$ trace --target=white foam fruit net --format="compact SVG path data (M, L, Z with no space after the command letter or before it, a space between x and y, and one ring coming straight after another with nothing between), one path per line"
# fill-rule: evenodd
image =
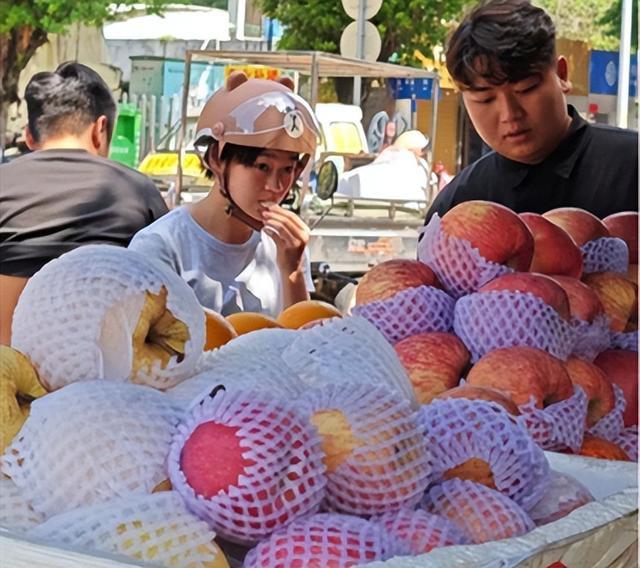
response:
M29 531L29 536L58 544L93 551L125 555L160 566L180 568L192 568L215 565L221 568L228 566L214 540L215 533L202 521L187 510L183 501L176 492L172 491L126 499L118 499L102 504L85 507L55 516Z
M638 425L634 426L628 426L619 432L612 441L617 445L624 450L628 457L633 461L638 462Z
M42 523L45 519L44 515L34 510L29 504L23 495L19 487L9 478L0 474L0 527L19 532Z
M13 319L12 346L28 356L38 371L39 377L48 390L54 390L75 381L101 379L128 380L161 388L170 387L191 374L203 349L204 339L204 314L192 290L177 274L131 250L109 245L87 245L71 251L48 263L30 279L18 302ZM132 340L147 294L162 295L166 289L166 306L174 316L188 327L188 335L183 354L172 355L163 368L160 360L153 356L153 363L137 368L140 358L136 355Z
M620 433L624 428L624 422L623 415L627 404L622 390L617 384L612 383L615 403L614 408L589 429L588 432L593 435L614 442Z
M173 486L182 496L190 509L207 522L224 538L242 544L254 544L298 517L316 512L324 496L326 482L318 434L308 421L303 405L297 404L295 408L289 403L260 393L239 391L234 393L221 392L194 408L175 433L168 460L170 479ZM237 435L244 450L242 455L249 463L236 484L210 498L197 494L189 484L181 465L181 452L186 442L197 427L207 422L212 422L238 428ZM221 467L214 454L201 459L211 461L212 467Z
M399 392L417 408L417 403L412 384L393 347L377 329L363 317L354 316L329 321L306 330L300 330L295 340L282 353L285 362L307 387L348 383L369 384L373 386L385 386L395 392Z
M460 527L470 538L476 544L523 535L532 530L535 526L529 515L516 503L503 494L478 483L457 479L451 479L431 488L425 498L423 505L427 511L446 517Z
M468 536L456 525L445 517L429 513L421 509L414 510L402 509L397 511L389 512L372 519L376 523L380 524L392 539L406 547L408 555L417 555L429 552L435 548L461 544L471 544Z
M571 353L575 342L575 333L570 323L564 320L553 308L531 293L504 291L492 291L471 294L457 300L454 312L454 331L460 337L472 354L472 361L475 362L488 352L503 348L517 346L527 346L543 350L565 361Z
M184 408L188 409L199 403L217 386L222 385L227 392L244 391L250 390L268 393L290 399L295 399L302 394L304 385L293 370L282 359L281 352L298 333L292 330L266 329L243 335L218 349L203 353L194 375L172 388L166 391L167 396Z
M617 349L638 352L638 331L620 332L611 333L610 342L610 349Z
M540 526L557 520L565 516L575 509L594 500L594 498L586 487L570 475L558 472L552 470L549 483L542 498L528 513L536 525Z
M549 479L549 465L543 452L524 428L516 423L498 404L480 400L447 399L434 401L421 407L420 418L425 436L425 445L435 482L446 480L449 471L473 459L485 461L491 471L494 488L511 498L526 510L532 507L542 496Z
M384 387L375 388L368 385L345 384L341 385L333 384L309 392L304 398L309 402L315 418L322 411L338 410L345 418L349 432L328 431L323 442L323 448L327 447L327 438L334 436L346 446L341 462L332 470L327 471L327 489L325 506L328 510L359 515L370 515L412 506L418 503L429 482L430 473L417 414L406 401Z
M583 256L583 274L610 271L626 274L629 266L629 253L627 245L625 241L616 237L602 237L586 242L581 248Z
M163 394L149 387L106 381L86 381L70 385L33 402L30 415L21 430L3 456L2 471L12 479L35 510L49 516L75 508L116 498L150 493L155 486L167 478L166 460L173 432L180 418L180 412Z
M475 291L486 283L503 274L513 272L512 268L488 261L468 241L459 238L446 236L441 229L441 221L437 214L434 214L428 224L421 231L422 237L417 246L418 259L428 265L436 274L447 292L455 299Z
M363 317L372 323L386 338L390 343L395 343L407 337L421 333L432 332L447 332L452 329L453 319L454 299L445 292L430 286L422 286L403 290L387 299L353 307L352 314Z
M563 450L569 448L576 453L581 448L584 435L585 422L588 408L588 397L582 388L574 385L574 394L569 398L542 408L537 408L534 397L526 404L519 406L520 415L516 417L516 421L527 429L538 445L545 450Z
M277 531L269 538L250 551L245 558L244 568L265 568L270 567L287 568L318 567L345 568L370 562L386 560L394 556L397 549L389 535L377 524L354 516L324 513L296 521L287 527Z
M610 330L610 320L606 315L602 314L595 317L590 323L575 317L571 318L571 323L575 332L575 341L573 346L572 355L586 360L592 362L597 356L601 352L609 348L611 343Z

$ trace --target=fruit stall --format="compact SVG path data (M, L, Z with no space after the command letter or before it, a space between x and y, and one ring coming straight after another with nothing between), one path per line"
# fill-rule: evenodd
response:
M3 565L20 568L155 566L182 568L368 566L384 568L481 567L629 567L638 565L638 456L637 213L621 213L601 220L583 210L564 208L541 214L517 214L495 203L476 201L460 204L424 227L417 260L392 259L372 267L354 288L353 301L340 309L320 301L299 302L274 315L245 312L224 316L201 307L189 285L164 266L125 248L87 244L50 262L28 281L14 314L11 346L0 346L0 472L0 555Z

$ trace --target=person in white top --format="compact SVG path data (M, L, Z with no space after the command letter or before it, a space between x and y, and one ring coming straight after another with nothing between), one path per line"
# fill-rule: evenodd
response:
M240 311L254 311L273 316L294 303L308 299L313 287L306 248L310 230L296 214L280 206L315 150L320 131L310 106L292 91L293 83L287 78L277 81L250 79L242 72L233 72L223 87L214 93L203 109L197 124L196 143L203 164L215 182L209 194L202 200L175 209L134 236L130 248L170 265L192 287L202 305L225 315Z

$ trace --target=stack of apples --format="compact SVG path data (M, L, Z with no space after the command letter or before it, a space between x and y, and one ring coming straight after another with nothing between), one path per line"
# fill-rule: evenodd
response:
M455 206L440 219L434 215L419 244L419 260L432 270L438 286L455 299L453 328L422 333L415 331L400 339L387 335L412 381L419 402L425 404L437 397L465 397L496 401L530 427L539 442L546 448L581 451L585 431L626 447L634 458L633 441L637 435L637 363L633 369L637 350L637 212L620 213L601 220L586 211L574 208L557 209L541 215L534 213L517 214L502 205L484 201L470 201ZM372 300L369 291L379 286L396 295L416 286L415 277L424 270L412 269L402 273L392 271L389 263L381 263L363 277L357 295L363 303L361 314ZM624 396L616 398L612 384L620 388ZM598 359L613 361L604 369ZM624 413L624 424L618 417Z

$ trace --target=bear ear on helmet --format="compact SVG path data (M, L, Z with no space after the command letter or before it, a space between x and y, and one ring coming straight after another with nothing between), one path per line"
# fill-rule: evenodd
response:
M228 77L225 86L227 91L231 91L235 89L244 83L248 81L248 76L242 71L233 71ZM280 77L275 81L286 87L293 92L295 87L293 80L289 77L283 76L285 77Z

